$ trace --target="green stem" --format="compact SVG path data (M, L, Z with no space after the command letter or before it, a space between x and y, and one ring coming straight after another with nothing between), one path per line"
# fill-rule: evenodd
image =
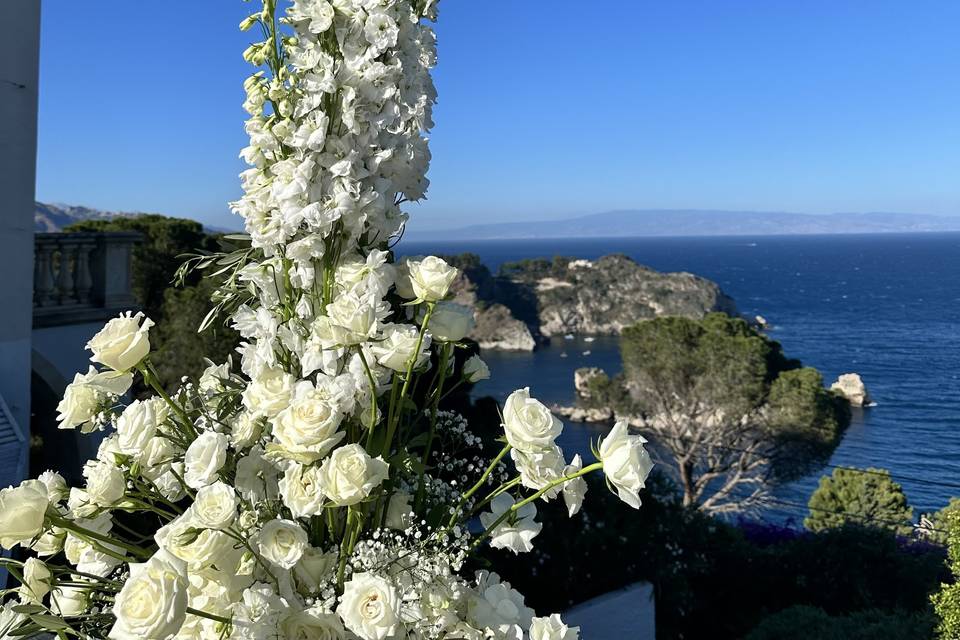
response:
M370 393L371 397L370 404L370 423L368 427L367 441L366 446L368 451L370 450L374 431L376 423L377 409L377 386L376 381L369 366L363 351L362 346L358 346L357 351L369 382L370 384Z
M232 619L221 616L190 607L186 607L186 612L190 614L208 619L226 624L232 623Z
M493 470L512 448L510 444L506 444L493 460L481 476L479 480L462 496L454 512L451 516L448 526L452 526L456 521L456 519L471 496L475 494L479 489L483 487Z
M399 418L403 405L403 401L406 396L413 374L413 370L419 357L427 327L435 307L435 303L429 301L427 308L419 333L416 347L412 355L408 364L403 385L398 399L399 407L393 418L392 422L388 424L387 435L384 445L383 451L385 456L388 456Z
M79 536L106 543L125 550L129 552L139 559L148 559L152 555L147 551L140 547L124 541L118 538L96 532L77 525L74 521L69 520L60 516L55 516L50 518L50 522L64 529L71 531Z
M471 549L475 549L480 543L488 537L508 518L521 508L526 505L538 499L555 487L585 475L599 469L602 469L603 465L602 461L591 464L576 473L562 477L550 482L534 494L525 499L515 503L496 520L491 526L486 528L471 544Z
M442 388L446 379L449 356L451 344L445 343L441 349L439 364L438 379L431 408L431 415L428 436L423 455L418 482L418 488L415 503L418 512L422 507L425 496L425 474L433 444L436 430L436 422Z
M160 384L159 377L149 360L145 360L138 367L144 379L154 390L159 395L181 420L188 431L188 437L196 438L198 434L193 424L185 410L173 401Z

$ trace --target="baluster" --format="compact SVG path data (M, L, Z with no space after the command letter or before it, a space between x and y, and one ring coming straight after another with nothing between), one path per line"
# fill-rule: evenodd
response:
M35 293L35 298L37 306L45 306L50 304L53 291L52 254L52 246L46 243L41 243L36 248L34 285Z
M58 299L60 304L66 304L72 301L74 289L74 281L71 262L73 258L74 246L60 243L60 258L59 271L57 279L57 290Z
M92 286L92 280L89 256L95 245L85 243L78 246L76 255L75 270L76 294L78 302L86 304L90 302Z

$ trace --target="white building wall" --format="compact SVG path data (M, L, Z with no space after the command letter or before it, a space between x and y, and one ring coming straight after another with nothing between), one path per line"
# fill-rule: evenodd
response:
M35 197L39 42L40 0L3 0L3 22L9 26L0 40L0 297L3 307L0 313L0 391L21 429L26 433L30 423L31 330L32 322L34 201Z
M655 640L655 608L653 587L649 582L636 583L621 590L612 591L580 604L567 611L561 616L566 624L580 627L582 640Z

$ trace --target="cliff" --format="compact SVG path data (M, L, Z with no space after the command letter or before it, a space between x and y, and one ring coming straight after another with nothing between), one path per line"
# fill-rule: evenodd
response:
M611 255L592 261L570 258L534 259L504 264L496 277L473 253L445 257L463 271L453 288L456 302L474 307L477 315L477 327L470 336L486 349L530 350L548 337L568 334L617 335L621 329L642 319L668 315L701 318L712 310L737 315L733 301L713 282L687 273L661 273L640 265L624 255Z

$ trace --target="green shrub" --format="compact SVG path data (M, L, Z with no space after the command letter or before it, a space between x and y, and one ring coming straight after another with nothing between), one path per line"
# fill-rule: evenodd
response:
M783 610L764 619L744 640L835 640L919 640L932 637L934 621L928 613L910 613L906 612L870 610L838 616L830 616L820 608L798 605Z
M809 530L816 531L839 527L852 523L887 528L902 535L911 534L913 512L900 485L892 480L888 471L874 468L864 470L836 468L831 475L822 477L818 487L811 496L808 502L810 513L803 523Z

